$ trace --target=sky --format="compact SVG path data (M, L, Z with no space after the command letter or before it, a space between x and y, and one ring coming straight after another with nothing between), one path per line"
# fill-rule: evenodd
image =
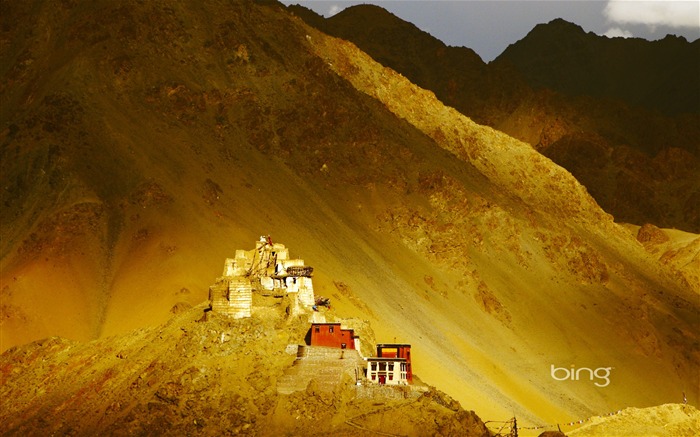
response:
M636 37L651 40L661 39L669 34L685 37L689 41L700 39L700 0L364 0L282 0L284 4L300 4L326 17L331 16L350 6L367 3L379 5L402 19L412 23L450 46L463 46L473 49L486 62L493 60L509 45L523 38L535 25L559 18L578 24L586 31L610 37Z

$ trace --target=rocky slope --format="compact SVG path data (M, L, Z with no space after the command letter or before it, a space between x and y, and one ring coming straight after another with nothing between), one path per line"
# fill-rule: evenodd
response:
M586 187L600 205L619 221L677 228L700 233L700 221L698 173L700 169L700 117L697 110L685 108L686 99L696 102L700 89L696 79L698 42L691 44L673 39L657 42L613 40L584 33L580 27L559 19L539 26L525 38L512 46L496 61L487 65L470 49L459 47L448 47L435 38L377 6L359 4L326 19L303 7L290 6L291 11L325 32L352 41L376 60L402 74L421 87L432 90L441 101L475 120L529 143L570 172ZM627 96L644 96L664 87L653 80L679 88L675 93L660 92L679 115L671 116L637 106L640 102ZM624 80L630 70L638 80ZM586 89L570 90L574 83ZM592 74L583 65L596 69ZM681 78L671 71L682 71ZM616 90L627 90L621 96Z
M314 268L316 293L330 297L339 316L370 320L379 340L412 343L417 374L487 420L519 416L523 423L556 423L632 405L643 406L674 402L685 390L691 402L698 403L698 284L683 260L697 260L697 235L672 236L665 256L638 242L636 233L615 224L572 175L523 142L476 123L390 69L382 67L355 46L314 30L277 3L209 1L181 4L164 1L113 3L40 1L3 3L0 48L2 221L1 236L2 350L54 335L83 343L166 322L176 311L206 300L208 287L221 273L222 260L269 233ZM588 381L554 381L550 365L616 368L609 386L600 389ZM133 337L144 348L151 337ZM14 385L14 373L2 382ZM28 347L42 355L42 346Z
M356 396L353 379L338 386L334 392L319 391L313 382L305 390L286 395L277 394L277 380L296 357L285 353L286 344L302 343L308 325L305 318L284 319L282 310L271 308L248 319L236 320L211 313L204 317L204 304L176 316L164 325L88 343L79 343L55 337L6 351L0 358L2 378L0 418L3 423L3 435L255 435L259 436L330 435L348 436L393 435L440 435L489 436L486 427L474 413L462 410L457 403L442 393L433 389L414 399L394 399L382 403Z

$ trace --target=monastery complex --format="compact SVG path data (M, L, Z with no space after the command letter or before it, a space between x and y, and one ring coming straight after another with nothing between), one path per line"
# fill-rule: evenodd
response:
M273 243L269 237L261 237L252 251L237 250L234 258L226 259L222 276L210 288L211 310L236 318L250 318L254 292L264 296L282 297L288 295L293 298L292 313L299 314L315 305L315 300L311 276L314 268L305 266L302 259L290 259L288 250L283 244Z
M302 259L292 259L287 248L282 244L273 242L269 236L261 236L252 250L237 250L234 258L226 258L222 276L209 288L210 311L238 319L251 317L255 306L255 298L266 298L287 299L286 313L292 315L308 315L310 324L304 345L289 345L287 352L296 354L298 358L280 382L278 389L282 394L305 389L312 378L331 391L347 374L355 378L358 389L363 386L401 386L410 388L413 383L410 344L376 344L376 356L366 357L361 356L361 338L352 329L344 328L340 322L326 322L325 313L319 311L320 307L330 307L330 300L315 297L312 280L313 268L306 265ZM412 391L404 391L398 393L404 397ZM396 396L385 390L384 395Z

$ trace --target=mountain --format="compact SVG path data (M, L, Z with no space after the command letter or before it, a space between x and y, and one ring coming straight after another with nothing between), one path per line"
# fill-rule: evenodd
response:
M312 11L299 5L290 5L288 9L308 23L329 34L351 41L379 62L402 74L421 87L433 91L442 102L459 110L481 124L491 125L500 114L502 105L514 110L517 103L516 97L528 91L524 80L508 66L501 69L489 68L473 50L465 47L450 47L425 32L376 5L364 4L350 7L326 19Z
M640 106L633 106L635 101L614 100L620 96L600 88L593 96L565 93L555 86L551 89L530 81L527 71L520 71L523 63L511 61L504 55L486 66L471 49L446 46L437 39L379 7L359 4L326 19L301 6L290 6L290 10L307 22L330 34L352 41L376 60L402 74L418 85L434 92L441 101L482 124L490 126L528 143L571 172L588 190L602 207L614 216L616 221L676 228L696 233L700 232L700 188L698 184L700 168L700 113L664 115ZM642 46L652 61L659 63L667 61L665 45L653 50L646 48L660 44L640 41L612 40L583 34L588 39L592 38L604 47L615 46L617 51L634 53L635 47ZM577 26L559 19L544 28L554 27L563 35L546 34L550 39L555 38L562 51L577 52L575 43L584 32ZM556 81L556 72L569 68L566 59L579 57L554 54L549 60L547 70L535 73L540 78L553 77L548 83ZM545 44L525 44L529 36L513 46L527 45L534 59L550 56ZM603 70L609 63L604 56L609 49L587 52ZM620 56L619 69L633 71L639 66ZM698 80L672 83L687 85L687 95L692 96L698 86ZM629 80L626 85L642 96L646 85ZM681 51L691 59L697 59L690 48ZM580 75L571 75L570 81L575 82ZM680 104L684 99L672 99Z
M700 83L697 79L700 75L700 39L689 43L685 38L671 35L656 41L648 41L638 38L609 38L585 31L579 26L561 19L557 19L547 23L538 25L522 39L508 47L493 63L511 63L525 78L530 86L547 88L570 95L585 95L623 100L631 105L638 105L669 114L700 113Z
M649 406L678 401L684 390L690 403L698 403L699 348L697 266L700 240L693 233L616 224L571 174L522 141L471 120L393 70L383 67L352 43L319 32L275 2L209 1L174 3L165 0L112 2L4 2L0 25L0 125L2 201L0 252L3 366L19 361L33 370L43 359L52 364L34 382L68 364L108 355L99 371L119 371L121 342L129 343L127 354L152 360L150 349L169 350L180 327L192 322L176 318L206 301L224 260L267 234L314 268L315 293L331 298L335 316L369 321L379 341L411 342L415 373L486 421L518 417L520 425L562 423L627 406ZM103 411L97 396L107 386L79 384L55 399L53 381L38 382L31 403L10 403L9 417L33 418L45 404L55 417L72 408L62 400L89 394L89 402L75 411ZM553 368L611 369L610 383L601 388L602 379L553 379ZM145 395L113 423L149 423L148 399ZM22 368L11 366L3 374L3 387L25 387ZM122 394L136 372L107 378L110 391ZM285 362L281 351L262 379L273 385ZM204 397L203 401L214 418L232 402ZM154 386L171 382L167 365L154 378ZM278 351L283 341L250 346L258 356L262 346ZM249 352L240 347L230 352L237 361ZM275 325L282 340L292 335ZM167 406L163 421L176 411Z

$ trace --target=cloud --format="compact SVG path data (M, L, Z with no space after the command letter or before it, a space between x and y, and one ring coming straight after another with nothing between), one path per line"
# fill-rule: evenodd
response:
M334 4L329 8L328 17L332 17L343 9L342 7L336 4Z
M660 26L669 26L674 28L685 27L700 27L700 8L697 0L650 0L646 1L632 0L609 0L604 10L605 17L613 23L630 24L643 24L651 27Z
M630 38L634 36L631 32L622 29L618 27L613 27L603 34L605 36L609 38L621 37L626 38Z

